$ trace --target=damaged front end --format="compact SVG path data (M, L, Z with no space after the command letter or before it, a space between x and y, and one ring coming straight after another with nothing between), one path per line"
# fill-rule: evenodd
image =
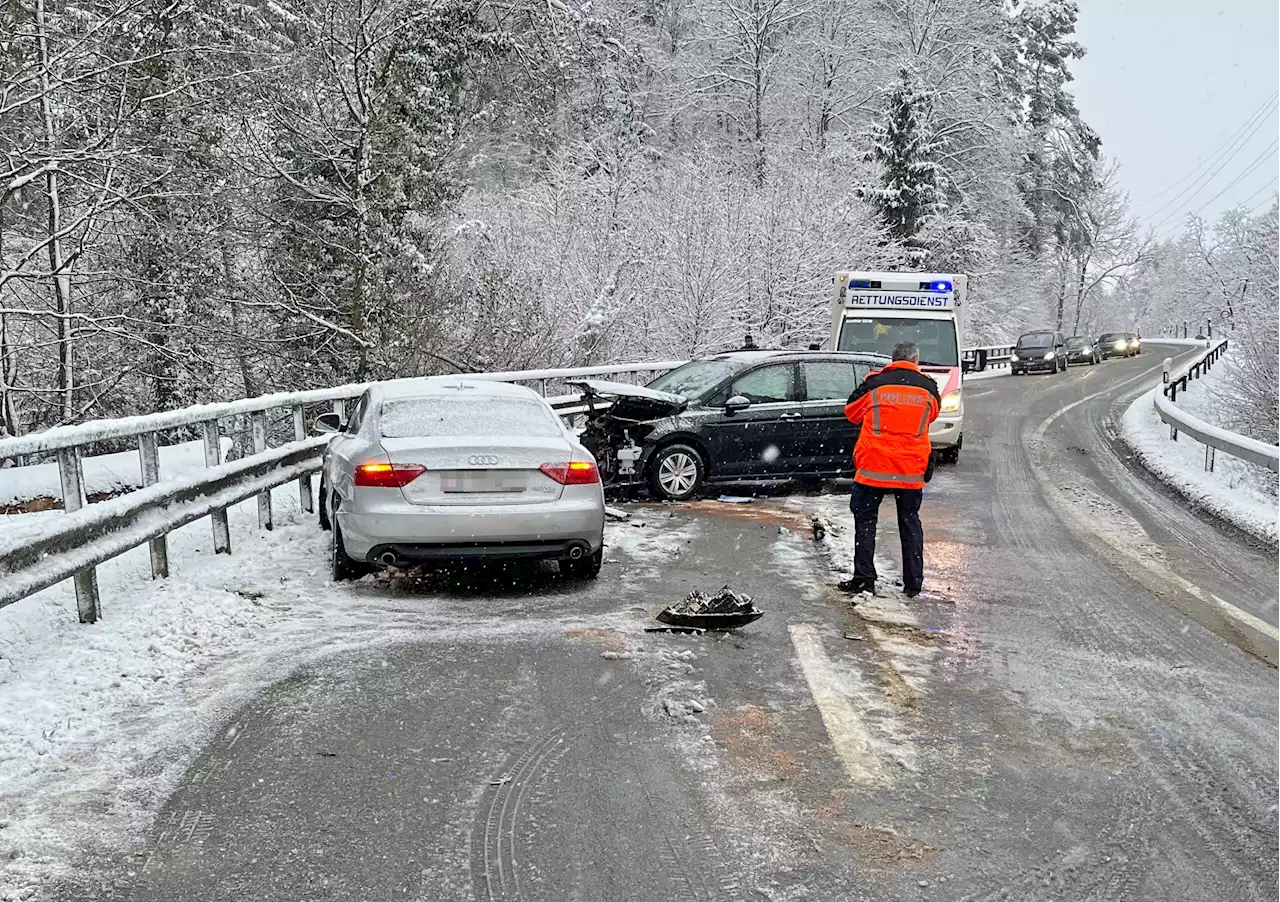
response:
M595 457L606 486L629 486L640 482L646 440L667 421L678 417L689 404L684 397L641 387L597 380L569 382L570 387L581 392L586 411L586 426L579 439Z

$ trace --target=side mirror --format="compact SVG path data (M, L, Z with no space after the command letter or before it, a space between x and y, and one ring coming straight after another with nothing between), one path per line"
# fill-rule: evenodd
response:
M343 427L339 414L332 412L319 415L314 422L314 430L317 434L334 433L341 431Z
M747 410L751 405L751 401L746 397L738 395L729 398L725 403L725 411L729 414L734 414Z

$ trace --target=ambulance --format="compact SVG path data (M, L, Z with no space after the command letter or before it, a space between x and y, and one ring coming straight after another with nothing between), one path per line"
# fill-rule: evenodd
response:
M831 308L832 321L831 348L838 350L890 355L895 343L908 340L916 343L920 351L920 370L936 380L941 398L941 412L929 431L933 449L941 462L956 463L963 443L963 409L961 373L962 313L968 280L964 274L840 272L835 277Z

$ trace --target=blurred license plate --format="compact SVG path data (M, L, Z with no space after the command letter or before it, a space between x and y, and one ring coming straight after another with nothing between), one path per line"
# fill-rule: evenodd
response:
M523 492L527 487L527 481L524 475L499 471L484 471L480 472L441 473L441 490L447 493L482 493Z

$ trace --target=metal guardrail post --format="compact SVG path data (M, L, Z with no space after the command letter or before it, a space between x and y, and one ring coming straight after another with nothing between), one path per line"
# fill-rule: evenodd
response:
M217 420L209 420L202 424L206 466L210 468L219 466L222 462ZM228 517L225 509L212 511L211 518L215 554L231 553Z
M314 512L314 506L311 488L311 476L307 474L298 479L298 490L301 509L305 512L310 513ZM303 406L294 406L293 411L293 420L295 441L303 441L306 437L305 412Z
M159 482L159 471L156 433L145 433L138 436L138 442L142 482L143 487L154 485ZM149 541L151 570L153 579L164 578L169 575L166 535L161 535Z
M264 411L258 411L251 415L253 449L255 454L259 454L267 450L266 415ZM270 531L273 527L270 489L257 496L258 517L259 527Z
M1210 445L1205 445L1205 469L1209 472L1214 472L1214 468L1216 456L1216 450Z
M1176 401L1177 389L1177 381L1171 381L1172 358L1166 357L1162 363L1162 379L1163 385L1162 392L1172 401ZM1172 441L1177 441L1177 428L1170 425L1170 437Z
M73 513L88 504L84 488L83 472L79 446L57 449L57 459L64 509L65 513ZM91 567L76 574L73 579L77 603L79 622L89 624L96 623L99 612L99 595L95 568Z

